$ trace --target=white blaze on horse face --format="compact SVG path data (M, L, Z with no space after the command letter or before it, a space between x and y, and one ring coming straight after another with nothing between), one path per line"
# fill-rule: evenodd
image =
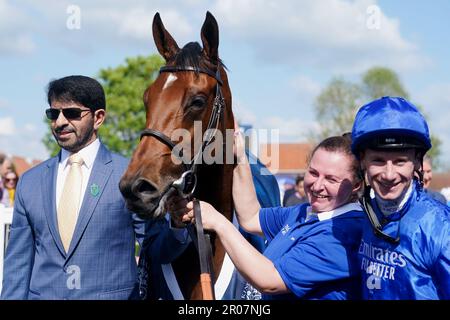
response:
M176 79L177 81L177 77L174 74L170 73L164 85L162 90L164 90L170 86Z

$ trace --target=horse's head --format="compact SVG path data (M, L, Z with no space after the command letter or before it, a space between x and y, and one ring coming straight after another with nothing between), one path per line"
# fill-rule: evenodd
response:
M196 166L191 164L200 158L205 146L214 139L202 137L207 129L218 129L221 133L224 129L233 127L233 117L231 109L231 95L225 70L218 56L219 35L217 22L213 16L208 12L201 30L202 48L198 43L190 42L181 49L165 28L158 13L153 18L153 34L157 49L166 61L166 66L161 69L159 75L151 86L145 91L143 99L146 109L146 127L141 136L141 140L120 183L120 189L126 200L128 208L145 218L160 218L166 213L165 202L179 192L190 193L195 188L196 178Z

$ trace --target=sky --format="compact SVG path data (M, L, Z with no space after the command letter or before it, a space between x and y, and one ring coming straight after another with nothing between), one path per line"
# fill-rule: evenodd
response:
M157 53L153 40L151 26L154 14L159 12L166 28L181 46L191 41L200 41L200 30L208 9L218 21L220 37L219 54L229 70L228 75L233 98L233 110L240 122L251 124L255 129L278 130L280 142L305 142L309 131L317 128L313 100L334 76L358 83L364 71L375 66L389 67L398 74L412 101L422 106L427 116L430 132L443 140L441 162L445 165L450 157L450 47L450 2L446 0L421 1L415 0L224 0L138 0L64 1L0 0L0 152L32 159L45 159L49 155L41 141L48 128L44 120L44 110L48 107L45 90L49 81L68 75L79 74L96 77L101 69L123 65L126 58Z

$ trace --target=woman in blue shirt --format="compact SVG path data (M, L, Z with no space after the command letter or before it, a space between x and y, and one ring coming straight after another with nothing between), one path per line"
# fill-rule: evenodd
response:
M359 297L357 258L357 252L361 234L361 222L364 216L357 199L362 184L358 162L351 152L349 137L338 136L325 139L313 150L304 181L304 187L310 203L289 207L261 208L257 201L249 167L242 149L243 139L238 135L236 142L238 153L238 164L234 172L233 195L237 215L240 225L248 232L265 236L269 245L262 255L247 242L233 225L210 205L204 202L200 203L204 229L214 230L221 240L228 254L239 271L253 286L263 293L264 299L350 299ZM184 222L193 221L192 202L186 207L190 210L180 218Z

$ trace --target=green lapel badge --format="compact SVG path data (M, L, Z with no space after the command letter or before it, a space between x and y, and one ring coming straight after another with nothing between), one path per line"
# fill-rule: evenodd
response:
M100 189L98 185L94 183L94 184L91 185L90 188L91 195L95 197L100 193Z

